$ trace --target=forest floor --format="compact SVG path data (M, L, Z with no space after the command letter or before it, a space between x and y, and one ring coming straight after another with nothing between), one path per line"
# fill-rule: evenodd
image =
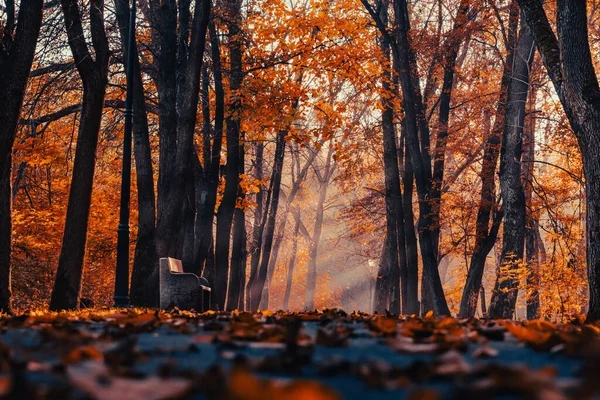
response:
M129 399L217 398L232 399L364 399L368 398L453 399L527 398L534 399L591 398L600 394L600 329L576 319L568 324L558 325L543 321L520 322L508 321L460 320L449 318L395 318L332 310L316 313L194 313L175 310L170 313L139 309L105 309L63 313L31 313L0 319L0 397L16 398Z

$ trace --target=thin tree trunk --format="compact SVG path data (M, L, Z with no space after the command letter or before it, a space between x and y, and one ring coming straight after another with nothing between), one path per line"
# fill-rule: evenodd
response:
M145 97L137 46L134 49L134 75L133 134L138 200L138 231L134 256L130 293L131 304L142 306L155 306L158 295L158 275L157 271L158 263L155 244L155 199L152 161L145 101ZM117 22L119 26L122 54L127 54L128 50L129 16L129 3L124 0L115 0ZM127 57L123 57L125 69L127 67Z
M11 184L11 170L10 166L3 169L3 176L0 177L0 192L2 195L0 198L0 288L0 312L11 313L11 259L12 237L12 226L11 211L12 207ZM5 163L12 163L12 154L9 152L9 156Z
M525 247L527 267L528 271L527 276L527 319L531 320L539 318L540 299L539 290L539 277L540 251L538 247L539 223L539 217L533 205L533 177L535 157L535 117L532 112L535 107L535 103L537 95L537 87L532 85L529 98L529 110L524 131L523 145L524 149L523 158L523 182L526 206Z
M449 133L449 125L450 109L454 84L454 77L459 50L462 43L467 39L470 34L470 30L468 30L468 13L471 11L470 0L461 0L456 17L455 17L453 30L449 34L449 39L444 45L446 48L443 61L443 66L444 74L439 103L438 132L434 151L432 181L431 193L430 197L432 202L433 237L434 245L439 260L440 220L441 197L444 178L445 157Z
M404 228L406 240L407 268L407 285L406 310L402 312L408 315L419 314L420 309L418 295L418 245L415 230L414 218L412 206L413 206L413 192L414 178L412 165L408 151L405 151L405 163L403 177L403 191Z
M501 81L500 92L494 125L486 140L481 173L481 190L476 225L476 232L474 250L471 260L458 314L462 318L474 317L476 311L478 296L485 267L486 259L496 240L500 221L490 227L490 221L495 202L495 173L500 151L501 138L503 129L508 97L509 88L519 21L519 8L515 0L511 4L507 35L507 54Z
M284 129L278 132L276 145L274 166L271 178L271 201L265 228L266 228L261 261L255 279L249 287L250 292L250 307L249 311L256 311L259 307L263 289L267 278L268 267L272 249L276 219L278 208L285 151L285 142L287 133Z
M233 310L238 308L240 301L243 296L244 287L242 285L242 278L246 273L246 267L245 263L246 257L246 241L245 214L244 208L236 207L234 214L232 248L231 267L227 303L227 310ZM245 174L244 161L244 147L242 143L239 148L239 154L240 160L239 162L240 174ZM240 186L238 193L238 197L243 203L244 195Z
M37 40L42 22L43 0L23 0L20 4L16 27L14 23L14 7L5 10L6 24L0 24L0 101L0 159L0 312L10 312L11 292L11 251L12 247L11 194L11 184L12 150L17 131L17 127L28 79L33 61Z
M330 180L336 168L337 163L331 161L333 152L333 148L329 148L324 172L317 175L320 181L319 190L319 195L313 231L309 252L309 259L307 267L307 278L305 298L304 309L309 311L315 309L315 300L317 281L317 266L318 250L320 242L323 224L324 214L324 205Z
M315 151L309 158L302 169L300 170L296 179L292 178L292 187L286 201L286 210L275 230L277 234L274 241L268 267L268 279L265 285L268 285L273 274L275 266L277 262L280 248L284 237L288 216L290 212L292 204L298 191L300 188L302 183L306 177L308 169L316 157L317 152ZM260 301L264 301L262 297Z
M197 246L195 265L199 270L203 269L209 253L209 248L213 242L213 226L219 179L220 162L224 120L224 95L221 66L220 43L212 20L209 25L209 30L211 46L212 66L215 88L215 114L213 144L209 153L210 140L205 140L205 153L208 157L204 158L204 168L205 180L203 184L204 188L197 197L197 212L195 233ZM203 111L205 115L204 132L205 137L210 136L210 118L208 88L208 76L206 76L205 97Z
M254 282L259 266L264 228L263 219L263 201L264 193L263 186L261 185L255 198L257 205L254 216L252 240L250 249L251 259L250 282ZM258 142L255 146L255 169L254 178L258 181L263 181L264 177L263 164L264 142ZM246 303L250 308L250 290L246 290Z
M389 66L384 64L384 70L381 77L383 92L381 99L382 106L383 154L385 186L386 226L386 243L379 270L375 293L376 303L376 311L381 313L387 310L394 314L400 314L400 270L406 271L406 259L404 251L402 259L399 258L399 249L405 249L404 231L397 228L401 226L402 200L398 162L398 154L396 146L396 138L393 119L394 111L392 97L393 84ZM381 50L385 58L389 61L390 54L389 43L381 37ZM387 11L388 5L385 1L380 14L383 23L387 25L388 15Z
M300 222L301 224L301 216L299 208L295 216L296 220L294 231L291 257L289 261L286 279L286 284L282 308L285 311L289 310L289 301L291 293L291 289L293 280L293 273L296 261L298 245Z
M429 159L429 136L424 127L423 118L423 106L419 88L414 86L415 70L416 65L412 62L414 54L408 39L409 21L408 7L405 0L395 0L395 7L396 19L398 23L396 58L402 91L406 123L406 141L414 171L420 210L419 215L419 242L423 265L422 301L424 305L429 303L436 315L449 315L450 313L446 302L442 285L437 267L437 254L432 229L433 225L431 204L428 199L431 187L431 163ZM428 311L428 306L422 311Z
M96 152L108 75L109 49L104 29L103 0L94 0L90 6L90 28L94 46L95 59L93 58L85 41L81 15L77 2L73 0L61 0L69 42L83 85L83 101L71 184L61 251L50 306L50 310L78 309L82 280L89 212L90 208L94 174Z
M521 180L521 162L523 129L525 118L527 97L529 90L529 72L535 51L534 37L531 30L523 18L521 24L513 65L509 90L502 145L500 165L500 181L504 213L503 246L501 260L501 264L490 303L489 314L490 318L500 318L511 319L514 314L518 290L518 279L514 274L523 258L525 226L525 197Z
M240 39L241 5L239 0L234 0L227 6L229 33L230 71L229 84L232 97L230 106L231 110L226 120L227 128L227 159L226 182L222 200L217 215L217 227L215 249L215 261L216 267L214 289L212 297L216 307L220 310L224 310L229 272L229 260L231 231L237 198L240 166L239 153L240 126L239 113L242 106L240 96L236 92L240 89L243 75L242 66L242 51Z

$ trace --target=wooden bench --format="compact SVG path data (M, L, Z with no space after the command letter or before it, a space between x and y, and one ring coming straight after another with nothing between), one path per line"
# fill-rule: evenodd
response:
M202 312L210 309L210 300L211 290L207 279L191 273L184 273L181 260L170 258L160 258L159 263L159 305L161 309L169 309L175 307L187 310L193 309Z

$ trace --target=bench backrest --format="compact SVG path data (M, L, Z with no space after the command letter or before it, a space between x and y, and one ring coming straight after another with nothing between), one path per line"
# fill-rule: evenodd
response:
M183 268L182 261L174 258L168 258L169 264L169 268L171 273L182 273L184 272Z

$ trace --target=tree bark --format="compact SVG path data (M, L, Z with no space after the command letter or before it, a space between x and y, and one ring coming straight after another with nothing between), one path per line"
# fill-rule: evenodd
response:
M406 240L407 268L407 295L406 300L402 299L406 304L406 310L403 309L403 313L407 315L418 315L420 309L418 295L418 245L415 230L414 218L412 206L413 206L413 192L414 178L412 165L408 151L405 152L403 179L403 190L404 229Z
M558 41L554 34L541 3L537 0L519 0L528 23L531 28L544 63L578 141L582 156L584 173L586 180L586 238L588 274L590 297L590 304L587 319L589 322L600 320L600 184L600 109L600 90L595 72L588 40L586 0L557 0L557 19Z
M104 0L93 0L90 6L90 27L95 56L93 58L85 41L81 14L76 0L61 0L70 47L83 85L83 103L78 133L72 179L68 202L66 220L57 272L50 305L50 310L78 309L82 281L88 221L91 199L95 166L95 159L107 82L108 66L110 55L104 27Z
M523 129L525 118L527 97L529 90L529 72L535 52L534 40L531 30L523 18L513 62L504 127L500 164L500 182L504 214L503 244L500 267L492 295L488 315L492 318L500 318L511 319L514 314L518 291L518 278L514 275L523 259L524 247L525 219L525 197L521 180L521 162Z
M396 145L396 135L394 127L394 108L392 99L394 87L390 70L389 60L390 54L389 43L381 37L381 50L387 62L383 67L383 72L381 77L383 92L381 96L382 114L383 155L385 190L386 224L386 243L380 264L375 292L376 311L382 313L387 310L394 314L400 314L401 293L400 286L400 271L406 271L406 253L399 250L405 248L405 242L402 211L402 199L398 161L398 153ZM387 11L388 5L385 1L380 14L383 23L387 24L388 15Z
M533 205L533 177L535 157L535 118L532 112L535 106L535 102L537 95L537 89L533 84L530 91L529 102L530 106L525 125L523 143L524 150L523 155L523 183L526 207L525 246L527 269L527 319L531 320L540 318L539 311L540 306L539 283L540 250L538 241L539 229L539 216Z
M138 200L138 230L135 249L131 282L130 295L131 304L150 307L155 306L158 295L158 259L156 255L155 238L155 225L156 215L153 170L144 89L138 53L137 45L134 49L134 74L133 134ZM128 50L129 16L129 2L124 0L115 0L115 6L123 56L127 54ZM125 68L127 69L127 57L122 56Z
M246 273L246 255L247 251L246 246L245 211L240 207L236 207L234 214L232 248L231 267L227 303L227 309L230 310L238 309L240 303L240 299L244 299L244 293L243 279ZM239 146L240 168L240 174L245 174L244 161L244 144ZM245 197L240 186L238 190L238 197L242 202Z
M227 157L226 182L223 197L217 215L217 227L215 249L215 261L216 267L214 289L212 296L215 306L220 310L224 310L228 284L229 268L230 238L238 191L240 166L239 153L240 126L239 113L242 107L241 98L237 92L240 89L243 75L242 66L242 56L240 23L241 19L241 1L233 0L227 6L229 33L230 70L229 83L232 98L230 106L231 110L226 119L227 131Z
M254 216L252 240L250 249L251 259L251 266L250 279L249 283L254 283L259 266L263 239L264 226L263 219L263 199L264 195L263 186L261 185L255 199L257 204ZM262 181L264 178L263 164L264 144L262 141L255 144L255 165L254 178L258 181ZM246 290L246 304L250 307L250 290Z
M511 5L507 34L507 53L501 80L500 91L494 125L485 143L483 160L481 172L481 191L476 222L476 230L474 250L470 263L467 277L461 300L458 316L462 318L469 318L475 315L486 259L496 240L500 222L501 214L495 214L498 218L492 218L492 224L490 228L490 220L492 216L495 202L495 173L500 151L501 138L504 124L512 68L519 21L519 9L516 0L514 0Z
M213 226L219 179L220 163L224 121L224 95L221 66L220 43L212 20L209 25L209 30L211 47L212 67L215 89L215 117L212 149L210 146L210 112L208 108L209 97L208 92L208 76L206 76L203 113L205 114L204 135L209 140L205 140L204 176L204 180L201 184L203 189L197 194L197 212L195 233L197 246L195 266L201 272L207 260L213 237Z
M428 133L424 132L422 120L424 115L422 102L419 88L414 86L414 73L416 65L410 61L414 59L414 54L408 38L409 24L408 6L405 0L395 0L395 6L396 20L398 21L396 55L398 70L403 97L403 106L406 122L406 141L414 171L420 210L419 217L419 241L423 264L423 277L422 302L430 298L431 306L436 315L449 315L450 313L446 302L442 285L437 267L437 254L432 229L433 225L431 204L428 199L431 188L431 165L428 154Z
M177 86L177 11L175 1L165 0L155 6L160 16L159 32L161 43L158 59L160 76L158 85L159 93L160 152L158 214L156 236L157 253L160 258L173 254L173 244L179 227L186 184L186 180L192 173L193 166L191 158L193 152L194 132L196 124L202 66L211 4L210 0L201 0L201 3L196 5L191 26L191 37L185 67L180 66L179 70L185 72L185 79L179 83L184 87ZM181 107L177 107L178 92L181 91Z
M11 260L12 238L11 203L11 187L12 150L17 131L17 127L28 79L33 61L37 40L42 22L43 0L25 0L21 2L17 19L16 29L14 23L14 8L5 10L7 19L5 24L0 25L0 82L0 102L2 106L0 110L0 264L0 312L10 312L11 292Z

